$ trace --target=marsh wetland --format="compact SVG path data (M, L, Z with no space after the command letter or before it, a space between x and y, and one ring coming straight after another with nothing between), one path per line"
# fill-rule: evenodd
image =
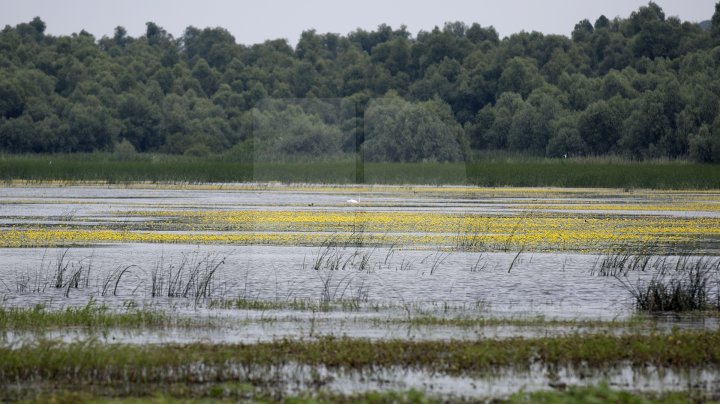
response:
M3 400L130 398L248 400L298 399L302 401L534 400L542 394L593 395L632 394L656 400L720 399L720 193L711 191L656 191L625 189L500 188L413 186L355 186L256 184L168 185L144 183L117 185L8 183L0 189L0 368Z

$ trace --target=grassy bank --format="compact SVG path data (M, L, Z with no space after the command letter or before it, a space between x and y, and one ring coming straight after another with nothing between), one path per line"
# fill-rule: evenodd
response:
M483 158L467 164L417 163L368 163L358 166L353 159L315 162L252 163L234 160L220 155L201 158L163 155L138 155L129 159L119 159L110 154L97 153L66 155L0 155L0 180L55 181L99 181L113 183L140 181L163 182L224 182L269 181L348 184L359 182L383 184L446 184L492 186L539 186L682 189L720 189L720 165L705 165L676 161L636 162L608 159L573 159L565 160L528 157Z

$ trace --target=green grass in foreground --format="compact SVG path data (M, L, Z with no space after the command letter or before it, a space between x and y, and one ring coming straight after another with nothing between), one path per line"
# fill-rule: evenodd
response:
M0 347L0 384L15 383L27 380L67 383L111 384L116 383L163 383L209 381L219 382L236 380L237 376L232 369L242 364L243 369L268 370L273 367L296 363L311 366L324 366L331 369L360 370L387 367L419 368L448 374L480 374L501 368L526 369L536 362L554 366L581 366L597 369L628 364L640 368L648 365L678 369L720 366L720 332L681 331L665 334L611 336L604 334L578 335L529 339L517 338L494 340L462 341L419 341L397 340L373 341L357 339L327 337L309 341L285 340L253 344L213 344L201 343L182 345L173 344L149 346L121 345L106 345L91 341L65 343L41 340L18 347Z
M437 397L414 390L402 392L385 391L381 392L368 392L346 395L321 391L316 393L282 397L271 397L256 393L253 385L234 383L211 384L191 393L184 389L167 392L167 390L142 396L111 397L67 390L48 394L39 394L33 397L27 397L24 402L33 403L92 403L101 401L108 403L174 403L180 401L188 403L208 403L234 401L238 400L256 402L281 402L291 404L360 403L390 404L415 403L439 403L453 401L450 399ZM651 394L636 394L614 390L602 383L596 386L584 387L572 387L565 391L544 391L529 393L516 393L506 401L514 404L531 403L566 404L575 403L601 403L605 402L634 404L653 403L692 403L702 399L702 397L694 397L686 392L675 392L661 395Z
M251 384L224 383L222 384L213 384L189 391L180 387L174 388L169 393L167 388L154 392L132 396L117 397L117 393L111 392L107 395L83 393L72 390L61 391L50 394L38 394L33 397L26 397L20 402L35 403L94 403L98 402L109 403L152 403L159 404L180 402L185 403L204 403L237 402L271 403L280 402L290 404L355 403L366 404L439 403L446 402L439 398L428 396L423 393L413 390L406 392L370 392L347 395L329 393L323 392L280 397L257 391Z
M596 386L584 387L571 387L565 391L540 391L529 393L521 392L517 393L510 397L509 402L514 404L531 403L562 404L583 403L623 403L632 404L655 403L689 403L703 401L704 397L693 397L689 392L675 392L658 396L654 394L635 394L611 389L606 383L602 383Z
M220 155L201 158L165 155L139 155L129 160L117 160L111 153L42 155L0 155L0 180L55 181L97 181L116 183L139 181L162 182L198 182L209 183L226 182L267 181L346 184L361 181L380 184L445 184L491 186L531 186L696 189L720 189L720 165L706 165L677 161L635 162L607 159L545 159L534 157L502 157L498 159L487 157L467 164L417 163L368 163L359 167L353 159L313 162L252 163L232 160Z

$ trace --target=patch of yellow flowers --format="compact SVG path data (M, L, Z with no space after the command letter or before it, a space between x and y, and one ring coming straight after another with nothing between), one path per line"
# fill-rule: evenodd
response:
M130 226L123 229L56 226L38 228L16 227L0 230L0 247L26 247L112 243L166 243L256 245L317 245L331 238L341 241L361 241L365 243L389 243L405 245L481 245L487 248L510 248L568 250L596 250L607 246L654 242L664 244L691 243L720 239L720 218L692 218L657 216L561 216L536 212L523 216L497 216L424 212L333 211L247 210L203 211L180 210L137 212L132 215L159 218L172 227L172 231L154 231Z

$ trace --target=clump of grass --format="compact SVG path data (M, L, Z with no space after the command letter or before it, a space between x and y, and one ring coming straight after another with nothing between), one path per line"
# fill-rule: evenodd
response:
M376 249L366 250L361 249L364 231L353 231L353 236L344 241L338 242L336 237L331 237L323 242L311 265L311 269L315 271L321 284L321 291L319 300L321 310L326 311L330 310L333 304L341 304L345 309L358 310L362 302L367 302L369 291L363 276L371 270L370 265L372 256Z
M647 251L634 251L627 249L622 249L619 251L613 252L602 257L592 270L592 274L599 276L626 276L631 271L645 271L650 263L655 257Z
M101 296L105 296L110 293L112 288L112 295L116 297L118 287L124 275L129 272L132 268L136 268L138 265L128 265L126 266L118 266L112 271L108 273L102 283L102 288L100 292Z
M455 237L455 248L461 251L477 251L485 248L486 241L485 233L486 235L490 229L482 229L476 225L467 225L461 227L458 231Z
M151 280L150 293L152 297L164 296L173 298L178 297L186 298L191 297L195 299L196 303L205 298L210 298L213 290L213 279L220 266L225 263L225 259L211 254L201 256L197 253L184 254L179 264L170 263L166 266L161 258L150 273Z
M625 252L604 258L596 274L606 276L614 276L632 296L636 310L644 312L681 312L711 310L720 310L720 257L711 257L686 255L674 258L647 254L630 254ZM641 277L634 282L628 280L628 273L634 271L640 272L653 271L649 279Z
M216 273L225 262L225 258L211 253L204 255L195 253L184 253L179 263L171 262L166 263L163 258L159 259L149 272L148 286L148 293L151 297L192 298L196 304L201 300L211 298L215 288L214 282ZM43 293L50 289L62 289L65 297L69 297L71 289L90 288L93 265L91 256L74 261L67 258L69 249L66 249L60 253L55 261L46 262L44 258L38 270L18 273L15 282L16 291L22 293ZM102 296L117 295L119 287L128 273L135 272L148 277L148 273L136 264L118 266L93 282L97 288L96 295Z
M349 238L339 240L337 235L332 236L322 241L317 254L311 266L313 270L320 271L342 271L346 270L365 271L370 269L369 264L375 249L364 251L359 248L364 245L365 235L364 230L354 229Z
M720 310L720 294L718 290L720 259L705 258L693 259L685 257L678 259L677 263L673 266L662 265L653 275L649 281L639 280L635 285L625 282L624 284L635 300L635 306L637 310L651 312L678 312L708 310Z
M71 260L66 256L70 250L69 248L58 253L57 258L53 261L46 261L44 255L39 269L33 273L23 273L18 276L15 281L16 290L21 293L41 293L45 292L47 288L62 289L65 297L69 297L71 289L89 288L91 274L93 267L92 256L82 258L76 261Z

